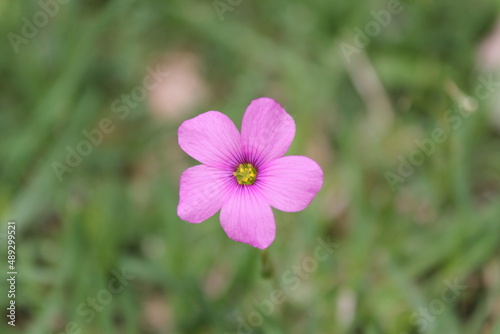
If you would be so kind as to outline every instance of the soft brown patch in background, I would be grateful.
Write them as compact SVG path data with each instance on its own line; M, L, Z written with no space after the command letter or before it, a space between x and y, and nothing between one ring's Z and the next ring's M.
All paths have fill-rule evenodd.
M155 296L149 296L145 302L143 310L144 310L143 316L144 326L148 331L157 332L170 332L173 322L173 315L171 307L167 304L165 296L161 295Z
M499 59L500 51L500 18L496 24L493 28L491 32L484 38L479 47L477 55L477 64L480 69L485 72L489 72L500 68L500 57Z
M483 39L478 49L476 59L476 63L479 70L486 75L493 73L497 76L500 74L500 19L498 19L496 24L486 38ZM495 91L488 104L490 109L491 120L496 130L500 132L500 110L497 106L499 105L500 101L499 95L497 91Z
M170 120L178 118L182 115L190 114L195 107L204 101L208 95L208 88L201 74L201 64L197 55L192 53L184 52L168 53L164 58L161 65L163 71L167 73L167 78L161 82L158 86L151 90L148 97L148 101L152 118L159 120Z

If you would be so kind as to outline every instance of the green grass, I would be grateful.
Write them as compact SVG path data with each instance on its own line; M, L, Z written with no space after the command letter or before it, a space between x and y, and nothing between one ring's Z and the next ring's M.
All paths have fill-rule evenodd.
M354 29L374 20L369 11L387 9L387 1L243 1L220 18L211 1L70 1L16 52L6 36L12 32L21 36L24 16L30 21L40 9L38 2L5 1L0 4L0 35L4 36L0 60L0 165L1 270L5 273L7 220L17 220L17 327L8 326L5 315L0 323L0 333L237 333L242 320L259 325L240 333L399 333L500 334L500 130L492 121L499 91L480 101L471 116L458 113L461 93L474 98L481 79L496 73L479 71L476 58L479 45L493 28L499 12L499 1L402 1L402 11L348 64L342 54L340 43L353 43ZM176 130L182 121L209 110L223 111L239 125L246 105L259 96L268 96L278 100L297 121L297 136L288 154L309 156L320 163L325 173L324 186L310 207L300 213L276 213L277 238L267 252L274 277L263 278L260 250L228 239L219 224L218 215L201 224L184 223L177 217L178 183L183 170L197 163L178 148ZM153 118L146 100L133 107L122 120L113 108L113 102L142 83L147 65L153 66L166 51L196 54L208 94L180 116L161 121ZM81 163L58 179L52 163L65 161L68 146L74 149L85 138L81 131L96 129L106 117L114 127ZM446 139L392 191L385 174L398 171L401 156L407 160L416 148L415 140L429 139L436 128L443 129ZM319 239L333 241L339 246L309 273L298 273L296 268L314 257ZM108 293L110 284L116 284L114 271L124 269L132 276L118 293ZM455 281L468 287L451 298L446 283ZM8 306L6 281L0 287L2 310ZM92 312L88 297L108 301ZM268 312L255 304L273 309L259 324L259 314ZM266 301L275 298L281 301L271 307Z

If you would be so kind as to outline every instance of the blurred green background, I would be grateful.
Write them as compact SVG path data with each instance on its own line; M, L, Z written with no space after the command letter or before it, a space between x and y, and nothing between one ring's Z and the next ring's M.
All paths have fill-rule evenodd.
M17 221L17 255L16 328L7 325L6 315L0 323L0 333L397 333L500 334L500 148L499 85L484 86L484 81L493 81L500 68L499 1L475 0L401 1L397 14L387 15L391 1L189 1L88 0L20 1L5 0L0 3L0 33L2 40L0 63L0 198L2 277L7 277L6 235L8 219ZM325 173L324 186L312 204L301 213L275 212L278 236L267 252L275 278L263 278L260 250L228 239L215 216L200 225L183 222L176 215L179 179L183 170L197 163L178 148L176 131L181 122L211 109L226 113L238 125L249 101L262 96L272 97L284 106L297 122L297 135L288 154L306 155L318 161ZM313 255L319 240L336 242L335 252L306 274L289 274ZM153 89L140 88L149 71L160 66L166 77ZM427 143L437 129L443 130L447 139L420 149L416 141ZM0 303L4 313L8 304L6 280L2 279ZM64 167L70 150L83 151L87 155L71 160L74 167ZM282 302L268 306L275 288L284 293ZM85 146L86 131L95 134L96 145ZM349 57L344 54L346 46L357 49ZM100 131L102 121L107 119L107 132Z

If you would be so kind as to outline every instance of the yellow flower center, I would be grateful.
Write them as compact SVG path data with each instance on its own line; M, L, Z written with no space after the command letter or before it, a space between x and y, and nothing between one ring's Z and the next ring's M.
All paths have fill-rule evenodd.
M251 185L255 182L257 175L257 171L254 166L248 163L244 164L240 164L239 166L233 174L236 177L238 184L243 185Z

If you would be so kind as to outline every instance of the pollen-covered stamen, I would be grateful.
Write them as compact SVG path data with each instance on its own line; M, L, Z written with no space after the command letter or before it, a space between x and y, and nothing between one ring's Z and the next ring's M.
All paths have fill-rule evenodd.
M236 177L238 184L243 185L250 185L254 183L256 179L257 175L257 171L254 166L248 163L244 163L246 164L240 164L239 166L233 174Z

